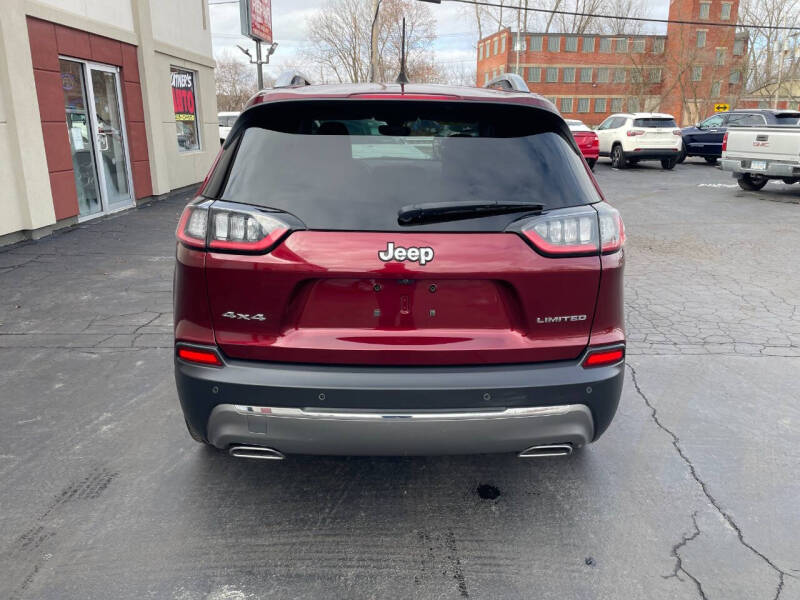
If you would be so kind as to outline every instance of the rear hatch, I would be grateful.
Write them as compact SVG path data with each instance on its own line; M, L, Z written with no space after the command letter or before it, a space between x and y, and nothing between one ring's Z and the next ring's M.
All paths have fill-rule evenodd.
M678 146L681 139L680 135L674 134L678 129L674 119L670 117L647 117L633 119L633 127L635 132L638 132L637 143L640 147L649 148L669 148Z
M588 342L600 278L599 225L595 203L601 199L559 116L543 109L519 106L442 101L350 100L273 103L248 109L233 131L205 193L218 199L211 206L210 239L233 240L235 228L250 232L252 218L275 229L268 241L252 252L229 241L212 242L206 261L208 293L216 341L226 356L266 361L361 365L452 365L536 362L578 358ZM494 202L517 205L513 209L481 209L478 205ZM442 217L441 204L461 211ZM477 206L460 210L467 202Z

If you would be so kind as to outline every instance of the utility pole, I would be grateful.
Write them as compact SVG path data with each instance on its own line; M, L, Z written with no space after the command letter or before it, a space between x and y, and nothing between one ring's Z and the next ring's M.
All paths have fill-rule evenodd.
M379 22L379 11L381 3L381 0L372 0L373 17L372 21L370 43L370 61L369 80L371 83L375 83L377 78L378 64L378 44Z
M522 0L519 0L519 5L517 13L517 33L515 41L516 57L515 73L519 75L520 73L520 56L521 44L524 37L522 36L521 27Z

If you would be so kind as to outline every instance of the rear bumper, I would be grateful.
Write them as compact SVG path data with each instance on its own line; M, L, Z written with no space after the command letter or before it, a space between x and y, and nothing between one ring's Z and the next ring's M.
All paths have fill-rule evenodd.
M749 159L736 159L722 158L721 165L723 170L732 172L736 175L748 174L782 178L793 178L800 177L800 164L796 163L786 163L766 160L766 169L759 169L755 170L750 167L752 161Z
M497 365L462 367L360 367L283 364L225 360L222 367L199 366L175 359L176 382L183 411L189 424L212 444L222 449L234 444L264 445L288 454L401 455L462 454L492 452L519 452L533 445L568 442L577 448L598 438L609 425L617 409L623 383L624 363L584 370L579 360L529 365Z
M662 149L650 148L644 148L637 151L636 150L626 151L624 156L628 159L651 160L660 160L679 157L680 149L676 148L666 148Z

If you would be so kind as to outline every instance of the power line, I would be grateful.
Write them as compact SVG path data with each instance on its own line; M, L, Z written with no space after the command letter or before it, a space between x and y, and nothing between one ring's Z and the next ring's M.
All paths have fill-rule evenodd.
M800 26L783 26L725 23L672 19L666 19L599 14L583 12L515 6L480 0L444 0L444 1L491 7L542 13L556 15L587 17L603 19L668 24L691 25L698 25L712 27L721 27L746 29L800 31Z

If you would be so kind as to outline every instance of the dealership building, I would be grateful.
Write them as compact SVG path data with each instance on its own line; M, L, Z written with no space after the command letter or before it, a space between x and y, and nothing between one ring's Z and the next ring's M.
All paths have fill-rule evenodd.
M207 2L196 0L3 0L0 15L0 208L0 245L43 236L58 228L118 211L203 180L219 148L211 36Z
M550 99L566 118L580 119L590 125L598 125L610 114L624 112L657 111L672 114L682 124L692 124L714 112L716 105L737 105L744 94L743 64L747 51L747 36L736 32L739 0L670 0L666 35L608 35L523 32L518 34L506 29L480 40L477 49L477 82L484 85L503 72L515 72L524 78L530 89Z

